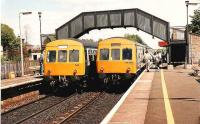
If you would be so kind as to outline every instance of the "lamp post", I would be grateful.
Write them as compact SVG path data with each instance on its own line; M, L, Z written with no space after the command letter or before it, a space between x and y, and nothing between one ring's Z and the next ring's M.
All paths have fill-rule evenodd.
M43 50L42 49L42 43L41 30L41 14L43 13L39 12L38 12L40 24L40 40L41 50L41 55Z
M20 40L20 44L21 58L21 75L24 76L24 65L23 60L24 62L23 55L23 46L21 32L21 24L20 20L21 14L24 15L32 14L32 12L20 12L19 15L19 26Z

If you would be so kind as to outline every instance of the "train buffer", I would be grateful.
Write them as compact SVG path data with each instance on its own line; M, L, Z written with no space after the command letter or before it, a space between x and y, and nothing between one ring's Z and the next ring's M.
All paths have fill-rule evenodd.
M9 88L13 88L19 86L25 85L31 83L38 82L43 80L42 76L32 76L26 75L26 76L14 78L15 79L5 79L1 80L1 90L4 90Z
M164 69L159 71L153 70L149 72L143 72L122 97L118 103L114 107L107 115L101 123L116 124L120 123L135 124L199 124L200 122L200 80L199 76L195 77L191 75L192 69L180 69L168 70Z

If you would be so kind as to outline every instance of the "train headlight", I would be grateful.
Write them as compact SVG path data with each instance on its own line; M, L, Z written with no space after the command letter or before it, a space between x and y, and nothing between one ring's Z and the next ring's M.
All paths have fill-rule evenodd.
M127 72L128 74L131 70L129 67L127 70Z
M50 75L51 73L50 69L49 71L48 69L47 75Z
M102 66L100 69L101 74L102 72L103 74L104 69Z
M73 73L73 75L76 75L77 74L77 70L75 69Z

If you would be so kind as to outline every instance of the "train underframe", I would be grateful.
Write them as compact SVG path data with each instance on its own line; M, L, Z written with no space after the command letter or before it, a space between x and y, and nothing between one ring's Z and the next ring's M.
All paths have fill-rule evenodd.
M89 80L88 76L86 75L82 75L84 76L46 76L44 79L44 84L46 88L50 89L55 92L56 91L61 88L74 87L77 89L79 89L83 87L87 87L88 83L87 85L87 80Z
M128 81L136 76L135 75L134 73L100 73L98 76L101 81L104 85L116 85L122 83L120 82Z

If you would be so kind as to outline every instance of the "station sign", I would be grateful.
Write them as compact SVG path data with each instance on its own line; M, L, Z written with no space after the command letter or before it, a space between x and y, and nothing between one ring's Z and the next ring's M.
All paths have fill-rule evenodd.
M170 44L169 43L165 41L161 41L157 44L161 47L166 47Z
M60 45L60 46L57 47L61 49L65 49L69 46L64 45Z

